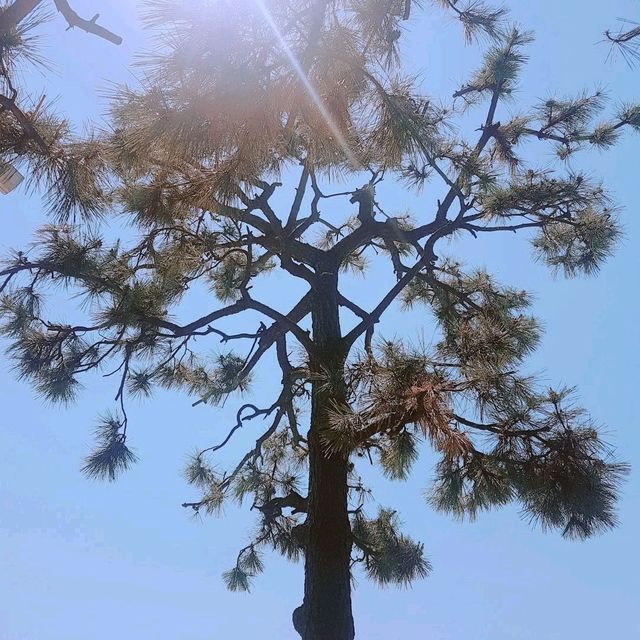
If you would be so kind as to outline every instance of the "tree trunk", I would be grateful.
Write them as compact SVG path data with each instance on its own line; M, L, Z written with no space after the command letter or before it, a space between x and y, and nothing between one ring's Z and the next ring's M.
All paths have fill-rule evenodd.
M329 456L324 453L321 437L322 431L328 427L328 413L333 403L344 401L345 395L343 372L345 357L341 343L337 286L337 267L321 273L312 304L313 338L318 352L312 367L326 379L313 382L310 432L308 436L309 456L309 497L305 541L305 581L303 605L294 612L294 626L304 640L352 640L355 636L351 604L351 578L350 574L351 534L347 502L347 482L349 463L347 456L336 454ZM327 385L326 375L331 379Z

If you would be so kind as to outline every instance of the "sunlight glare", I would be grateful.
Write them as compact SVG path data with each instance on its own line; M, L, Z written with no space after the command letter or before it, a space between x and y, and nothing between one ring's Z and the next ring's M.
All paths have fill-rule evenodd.
M351 150L346 140L317 92L308 77L306 73L290 48L266 6L262 0L255 0L260 10L290 62L294 70L302 82L306 90L313 101L352 167L355 168L361 167L361 164Z

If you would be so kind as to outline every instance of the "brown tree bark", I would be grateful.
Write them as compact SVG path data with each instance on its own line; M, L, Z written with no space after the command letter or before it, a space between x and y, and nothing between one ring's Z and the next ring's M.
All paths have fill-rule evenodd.
M12 4L7 6L4 10L0 12L0 35L3 35L11 30L16 28L18 24L32 12L43 0L16 0Z
M344 401L345 395L343 372L345 357L340 328L338 298L338 270L336 264L320 270L312 305L313 341L317 351L312 367L323 378L313 382L310 432L308 436L309 454L309 492L308 513L305 528L305 580L303 605L294 612L294 626L304 640L352 640L355 636L352 612L350 561L352 542L347 500L348 457L340 454L327 455L322 444L322 431L328 427L328 414L334 403Z
M89 33L92 33L117 45L122 44L122 38L116 34L96 23L99 13L89 20L81 18L73 9L67 0L54 0L55 7L64 17L70 28L77 27ZM35 10L42 2L42 0L15 0L12 4L7 6L4 10L0 12L0 36L17 27L19 23Z

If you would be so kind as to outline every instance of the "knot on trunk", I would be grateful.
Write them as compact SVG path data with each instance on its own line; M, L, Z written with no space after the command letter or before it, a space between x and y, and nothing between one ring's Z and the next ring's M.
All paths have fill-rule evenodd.
M293 612L292 616L292 620L294 628L299 635L303 638L305 626L305 613L304 604L296 608Z

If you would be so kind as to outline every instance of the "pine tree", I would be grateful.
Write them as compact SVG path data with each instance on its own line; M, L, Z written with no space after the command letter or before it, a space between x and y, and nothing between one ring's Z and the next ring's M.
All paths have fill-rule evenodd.
M640 23L626 18L618 18L619 26L615 29L606 29L604 33L605 41L611 45L610 56L614 56L618 52L627 64L632 68L640 59Z
M15 0L11 2L0 2L0 126L2 130L2 155L10 160L0 163L0 193L8 193L24 179L11 161L19 158L27 151L27 147L38 146L40 154L51 159L57 152L59 144L50 149L49 145L54 141L50 135L41 135L51 125L62 130L67 125L64 121L44 115L46 96L42 95L36 97L20 95L19 73L28 65L47 68L49 61L38 52L38 28L51 17L49 3L43 0ZM115 44L121 44L122 38L97 23L99 13L90 20L82 19L66 0L53 0L52 5L65 19L69 29L76 27ZM57 173L66 171L64 158L59 157ZM60 143L59 137L55 142Z
M605 32L605 38L612 46L612 53L619 51L626 63L630 66L634 66L640 59L640 24L631 20L625 19L620 19L621 25L617 30L607 29Z
M626 470L601 439L587 412L572 402L572 389L548 389L525 373L524 360L537 346L541 333L527 293L498 283L491 275L440 255L443 241L457 234L530 234L534 257L569 277L596 272L622 233L613 204L601 184L560 164L555 170L538 167L527 157L530 145L551 145L562 159L589 148L609 149L626 128L640 130L640 105L624 105L604 118L607 102L602 92L542 100L509 118L503 104L513 98L531 35L510 25L507 12L481 3L434 2L460 20L465 41L483 40L487 50L476 71L451 99L439 102L403 71L398 48L408 19L421 8L417 0L154 0L147 3L146 26L157 31L158 48L142 60L144 78L138 87L119 86L112 97L111 130L74 139L64 121L43 108L31 121L44 146L25 139L11 113L0 113L0 149L3 161L19 162L35 187L43 191L53 223L39 230L37 248L14 253L0 271L1 315L17 370L47 399L67 404L80 392L82 375L97 370L114 375L116 407L99 421L96 448L83 465L86 475L111 480L137 460L129 446L128 400L158 387L187 391L197 404L219 405L238 392L249 392L265 356L281 378L280 394L266 407L244 402L225 437L193 456L185 474L200 496L183 506L199 513L217 513L226 501L248 503L259 515L259 526L224 578L230 590L246 590L262 568L265 547L305 563L304 601L293 615L294 627L305 640L352 640L351 578L357 564L378 584L407 584L431 571L421 543L405 536L393 508L371 513L364 502L370 491L357 474L360 458L398 481L407 477L426 443L440 456L428 501L432 507L461 518L516 501L531 521L570 538L584 538L615 526L616 489ZM374 335L393 302L422 307L439 329L436 342L419 347ZM348 271L366 272L368 260L387 261L397 282L367 311L340 291ZM412 192L441 193L413 216L390 216L375 191L392 180ZM306 291L291 308L258 299L259 283L276 269ZM251 449L227 470L215 467L215 454L257 418L268 422ZM84 321L68 325L45 312L45 300L65 294L83 300ZM136 231L110 243L109 220L123 214ZM180 303L192 294L204 305L201 317L182 320ZM470 113L483 115L474 138L455 125ZM210 358L211 339L239 347ZM253 330L228 329L245 316L260 319ZM350 187L331 190L336 180Z

